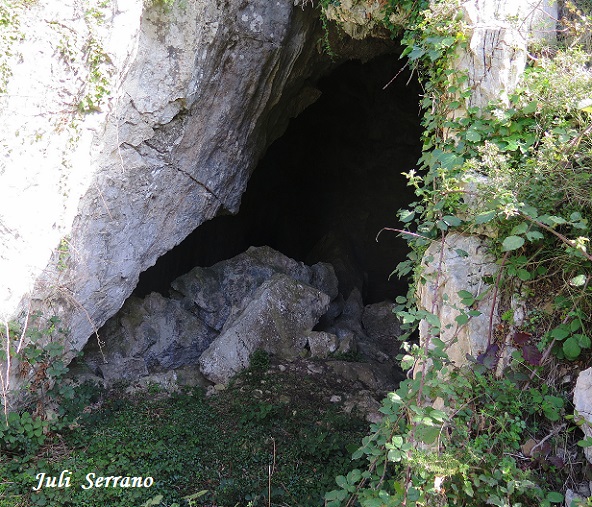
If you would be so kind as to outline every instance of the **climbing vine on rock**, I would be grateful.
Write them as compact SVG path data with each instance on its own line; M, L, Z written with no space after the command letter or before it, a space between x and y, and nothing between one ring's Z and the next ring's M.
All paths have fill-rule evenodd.
M592 48L582 44L590 21L574 4L567 2L557 26L562 38L554 47L529 47L528 64L517 87L484 107L469 107L473 91L467 73L454 68L460 54L466 50L471 28L464 22L460 1L445 1L426 4L389 1L384 8L384 24L394 33L400 28L394 21L405 19L404 56L423 82L424 146L418 169L407 172L409 183L414 187L418 200L398 214L403 228L390 228L405 237L413 248L408 260L397 267L399 276L410 276L413 281L408 296L397 298L401 318L409 329L407 339L421 321L427 330L420 345L406 341L401 365L409 370L409 378L383 402L384 421L374 427L353 458L367 457L368 466L336 478L339 488L325 495L327 506L453 505L548 506L564 502L563 484L575 481L576 469L567 465L570 453L587 444L575 426L583 423L572 412L567 397L569 376L559 377L558 368L568 372L590 361L592 311L590 228L592 217ZM498 265L497 275L483 280L485 288L480 294L469 290L440 295L432 308L417 308L416 288L430 282L438 295L442 272L442 253L431 258L435 273L428 281L421 261L430 245L436 244L443 253L448 235L452 232L479 236ZM461 367L452 363L447 352L452 343L441 340L444 325L436 309L449 305L455 314L453 334L484 312L478 304L488 294L492 296L487 347L474 357L467 355L467 364Z

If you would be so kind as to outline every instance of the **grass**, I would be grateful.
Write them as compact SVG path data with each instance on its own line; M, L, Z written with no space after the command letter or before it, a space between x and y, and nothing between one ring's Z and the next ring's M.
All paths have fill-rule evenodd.
M329 403L327 395L316 380L291 373L268 372L262 364L239 377L233 385L211 398L206 398L202 390L195 389L171 395L158 394L154 388L131 397L118 390L103 395L100 408L81 414L77 423L55 435L33 456L3 454L0 460L0 507L33 505L82 506L111 505L136 507L161 494L160 506L188 505L183 496L208 491L191 505L218 506L322 506L324 493L334 488L335 477L351 466L350 455L367 431L367 426L359 416L341 413L338 407ZM150 488L96 488L84 490L79 486L86 484L85 475L92 472L99 476L152 476L155 484ZM37 484L36 474L46 472L48 476L59 476L62 470L72 471L70 488L43 488L37 493L30 489Z

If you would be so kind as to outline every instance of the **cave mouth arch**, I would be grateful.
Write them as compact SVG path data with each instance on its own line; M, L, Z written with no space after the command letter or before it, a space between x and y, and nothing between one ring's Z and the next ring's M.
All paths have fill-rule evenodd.
M339 279L340 291L346 298L355 286L359 289L366 304L393 299L398 295L406 293L405 283L388 276L409 251L405 241L391 233L382 234L378 243L375 238L380 228L397 224L396 211L414 200L413 192L402 173L414 168L421 153L421 132L419 104L420 87L395 54L379 56L365 63L354 60L342 64L318 82L321 97L290 123L285 133L271 145L253 173L242 199L239 214L219 216L203 224L141 275L134 295L143 297L153 291L167 296L172 280L198 266L208 266L239 254L251 246L269 246L292 258L310 264L320 261L332 263Z

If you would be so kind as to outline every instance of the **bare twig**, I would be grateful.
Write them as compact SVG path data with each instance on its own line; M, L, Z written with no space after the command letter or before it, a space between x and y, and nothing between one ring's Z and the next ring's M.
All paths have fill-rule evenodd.
M386 90L387 87L391 85L402 72L407 68L409 64L409 60L407 60L407 61L405 64L395 75L387 84L383 86L382 90Z
M378 233L376 237L376 241L378 242L378 239L381 233L384 231L396 232L401 234L419 238L427 240L432 242L436 242L436 240L427 237L420 234L407 231L400 229L387 227L383 227Z
M23 343L26 333L28 326L31 308L31 302L29 301L27 312L25 320L21 334L17 347L16 351L17 355L19 353Z
M519 214L528 221L549 232L554 235L558 238L565 244L571 247L582 253L588 260L592 261L592 254L590 254L583 249L577 247L575 242L543 223L518 210Z
M535 449L539 447L550 438L555 435L561 432L567 425L568 424L564 423L559 426L555 428L552 432L539 441L536 445L534 445L530 451L530 455L532 456Z

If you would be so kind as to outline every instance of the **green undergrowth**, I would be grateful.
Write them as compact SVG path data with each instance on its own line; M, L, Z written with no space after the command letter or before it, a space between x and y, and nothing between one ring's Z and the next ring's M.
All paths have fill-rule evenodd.
M277 505L306 506L322 505L324 492L332 488L334 478L349 464L351 452L367 430L367 425L356 415L342 413L319 392L313 380L275 371L271 375L265 367L266 361L259 358L251 369L242 375L227 389L207 398L199 388L171 395L160 394L157 385L130 397L121 391L101 393L84 386L77 394L72 411L85 405L87 409L68 426L48 435L43 445L14 452L4 446L0 461L0 506L82 506L110 505L137 507L144 504L170 507L174 505L257 506ZM153 477L154 485L149 488L104 488L82 489L88 473L104 476ZM35 475L44 472L49 476L59 476L63 470L71 471L70 488L45 488L38 492L30 490L39 483Z

